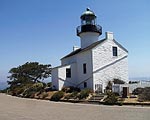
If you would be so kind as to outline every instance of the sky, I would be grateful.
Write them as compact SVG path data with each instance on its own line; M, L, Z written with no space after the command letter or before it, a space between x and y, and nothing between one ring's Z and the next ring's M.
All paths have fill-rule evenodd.
M6 81L9 74L8 73L11 68L16 67L23 64L27 62L38 62L42 64L50 64L54 67L60 65L60 59L67 54L72 51L72 46L80 46L80 38L76 36L76 27L80 25L80 16L86 9L88 6L97 16L97 24L101 25L103 29L103 33L99 39L104 39L106 31L110 31L114 33L114 38L121 44L129 51L128 64L129 62L129 77L150 77L150 12L150 0L123 0L125 1L117 0L52 0L0 0L0 81Z

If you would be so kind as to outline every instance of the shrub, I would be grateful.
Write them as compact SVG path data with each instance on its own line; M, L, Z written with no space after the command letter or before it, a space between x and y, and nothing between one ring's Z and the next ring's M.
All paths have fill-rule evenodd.
M64 98L68 100L69 99L71 99L70 94L69 94L64 97Z
M45 89L44 87L45 92L53 91L54 90L50 87L46 87Z
M22 91L23 97L28 98L34 98L34 97L37 92L40 93L44 92L44 84L39 82L40 83L35 83L30 85L26 85L25 87L27 89L24 89L23 93Z
M48 97L48 93L44 92L42 95L42 99L46 99L44 98Z
M145 87L144 89L143 87L143 91L140 95L139 93L139 101L150 101L150 87Z
M78 92L76 91L74 92L73 92L70 94L66 96L65 95L65 99L76 99L78 94Z
M118 92L113 92L115 96L120 96Z
M54 93L50 100L53 101L58 101L64 96L64 92L63 91L59 91L55 93Z
M83 90L82 89L80 93L77 97L80 99L83 99L88 97L90 92L90 89L84 89Z
M112 82L110 81L108 81L106 88L106 90L112 90Z
M104 104L111 105L112 105L116 104L118 99L116 95L115 97L115 94L111 92L110 92L106 94L108 95L107 96L104 101Z
M52 82L48 82L47 85L47 87L52 87Z
M6 89L0 90L0 93L9 93L7 92L11 89L7 88Z
M117 103L119 104L117 105L122 106L123 104L123 102L121 101Z
M80 92L80 88L72 86L68 86L70 87L64 87L63 86L62 91L68 93L77 92L75 91Z
M144 88L139 88L141 87L134 89L132 93L132 94L137 95L142 94L142 93L144 90Z
M129 84L136 84L140 82L141 81L129 81Z
M36 92L43 90L44 90L44 88L45 84L43 83L35 83L35 85L34 83L32 87L31 85L31 89Z
M24 92L25 88L24 86L17 86L19 87L15 87L15 88L10 90L9 93L10 95L15 96L20 96L20 94L22 94Z
M113 82L115 84L125 84L125 82L119 79L114 79Z
M25 98L34 98L35 92L31 91L33 92L28 92L22 96Z
M23 92L23 97L28 98L33 98L36 92L36 90L35 92L33 88L29 88L27 89Z

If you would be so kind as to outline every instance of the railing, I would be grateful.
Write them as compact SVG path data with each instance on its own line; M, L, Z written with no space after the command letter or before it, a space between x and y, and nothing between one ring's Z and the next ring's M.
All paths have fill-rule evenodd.
M77 34L79 37L80 33L85 32L96 32L100 34L101 36L102 32L102 27L99 25L94 25L88 24L90 25L84 25L78 26L76 30L77 30Z

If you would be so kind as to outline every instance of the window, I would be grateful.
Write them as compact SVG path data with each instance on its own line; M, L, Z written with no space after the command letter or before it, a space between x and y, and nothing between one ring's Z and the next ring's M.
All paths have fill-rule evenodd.
M84 88L87 88L87 82L84 82Z
M71 69L70 68L66 68L66 76L67 78L71 78Z
M117 47L113 47L113 56L117 56L118 52L117 54Z
M83 66L83 74L86 74L87 70L86 72L86 63L84 63Z

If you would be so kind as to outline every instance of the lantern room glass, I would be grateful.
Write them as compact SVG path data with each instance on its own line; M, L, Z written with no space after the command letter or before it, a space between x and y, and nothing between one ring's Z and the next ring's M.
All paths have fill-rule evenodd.
M85 16L84 19L81 19L81 25L95 25L97 23L95 21L97 20L92 16Z

